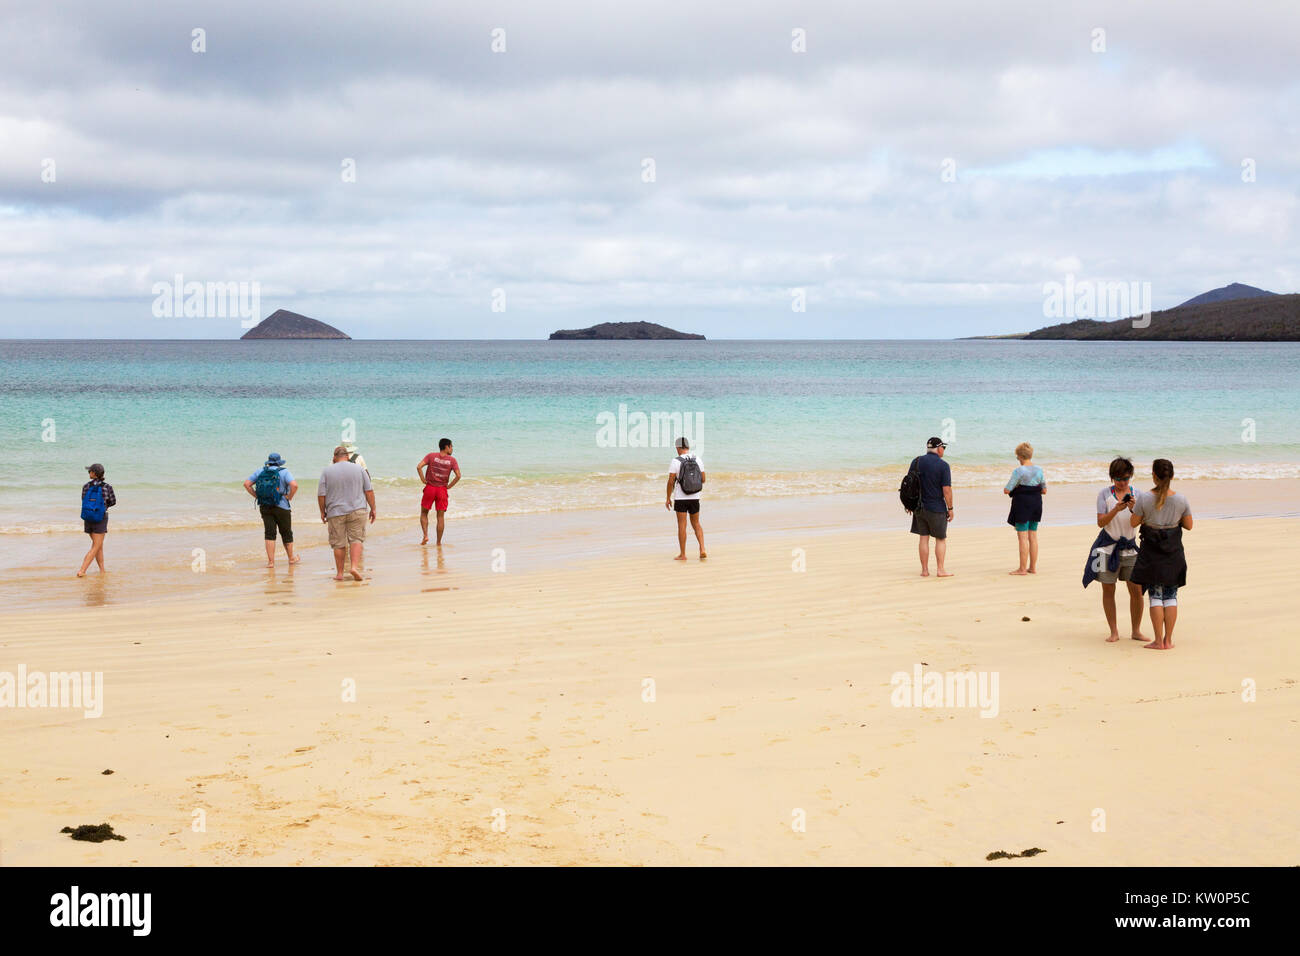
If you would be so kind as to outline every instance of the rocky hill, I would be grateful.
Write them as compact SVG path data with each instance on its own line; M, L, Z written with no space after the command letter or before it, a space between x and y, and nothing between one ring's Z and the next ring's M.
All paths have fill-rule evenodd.
M323 322L284 309L274 312L244 334L240 339L334 339L349 340L350 336Z

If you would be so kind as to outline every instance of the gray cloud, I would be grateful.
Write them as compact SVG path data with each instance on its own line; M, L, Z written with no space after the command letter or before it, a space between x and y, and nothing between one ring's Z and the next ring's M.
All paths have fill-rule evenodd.
M27 7L8 15L0 46L6 66L0 97L0 335L28 335L33 324L54 334L98 334L86 308L117 335L227 335L202 322L160 330L149 311L151 284L179 273L201 281L258 280L265 306L359 315L358 335L541 335L557 319L700 316L710 335L969 334L1039 325L1042 283L1064 275L1150 280L1159 307L1233 279L1293 292L1300 283L1291 259L1300 201L1300 91L1290 61L1300 10L1289 4L1093 4L1084 12L1025 2L984 9L955 1L879 8L787 3L643 6L296 3ZM809 313L791 322L790 288L808 288ZM508 289L507 313L487 311L492 289ZM190 52L191 28L207 30L207 53ZM808 53L790 51L792 28L807 29ZM507 53L489 50L492 28L506 29ZM1106 29L1106 53L1089 49L1095 27ZM1258 164L1257 182L1241 181L1243 159ZM343 160L356 160L357 182L342 182ZM41 181L43 160L55 160L57 181ZM644 159L655 160L655 182L641 180ZM939 176L951 158L957 182Z

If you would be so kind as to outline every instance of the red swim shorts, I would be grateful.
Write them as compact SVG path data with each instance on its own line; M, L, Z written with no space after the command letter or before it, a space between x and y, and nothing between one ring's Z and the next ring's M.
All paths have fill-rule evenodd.
M448 509L448 491L445 485L426 484L424 488L421 507L423 511L431 510L436 505L436 511L443 512Z

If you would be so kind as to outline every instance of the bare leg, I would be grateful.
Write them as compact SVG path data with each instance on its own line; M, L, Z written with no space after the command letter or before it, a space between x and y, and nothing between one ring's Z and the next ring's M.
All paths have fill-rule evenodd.
M1028 536L1030 532L1025 532L1017 531L1019 559L1019 568L1009 573L1016 575L1023 575L1027 574L1026 565L1030 552Z
M1117 642L1119 638L1117 622L1117 610L1115 597L1116 585L1112 583L1102 583L1102 602L1104 612L1109 629L1109 635L1105 641L1110 642ZM1139 616L1141 611L1139 604Z
M351 575L355 580L360 581L364 579L362 572L363 570L363 542L355 541L350 544Z
M1032 574L1036 573L1036 567L1038 555L1038 536L1037 531L1032 530L1028 532L1029 544L1029 561L1028 572Z
M941 577L952 576L951 572L946 571L944 566L946 554L946 538L936 540L935 548L936 566L936 576Z
M699 547L699 552L701 560L708 557L705 549L700 521L698 513L690 515L690 523ZM682 543L682 549L684 552L684 537Z
M1177 605L1167 605L1164 609L1164 619L1165 631L1163 649L1172 649L1174 646L1172 640L1172 635L1176 622L1178 614L1178 610Z
M1153 605L1150 608L1150 614L1154 635L1154 640L1144 646L1150 649L1163 649L1164 631L1164 610L1163 606Z
M427 545L428 541L428 509L422 509L420 516L420 524L422 531L422 538L421 545Z
M97 533L90 533L91 544L76 575L82 578L92 562L97 561L102 573L104 569L104 561L102 555L103 542L105 535Z
M290 565L292 565L300 562L300 558L296 556L295 547L294 542L286 542L283 546Z
M918 551L921 568L921 576L929 576L929 562L930 552L928 535L920 535L918 543Z
M334 548L333 550L336 566L336 574L333 580L340 581L344 580L344 560L346 552L346 548Z
M436 545L440 546L443 536L445 525L445 511L436 511Z
M1129 583L1128 587L1130 599L1131 632L1131 639L1145 642L1145 638L1141 631L1143 612L1142 592L1140 585Z
M264 541L267 558L267 567L274 567L275 540L273 537L272 539L268 539Z
M677 526L677 532L679 547L679 554L674 560L686 560L685 550L687 534L687 514L684 512L676 512Z

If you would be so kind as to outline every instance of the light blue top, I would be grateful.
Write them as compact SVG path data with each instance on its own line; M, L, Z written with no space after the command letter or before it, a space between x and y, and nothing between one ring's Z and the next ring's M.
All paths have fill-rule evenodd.
M290 483L295 480L286 466L279 469L280 483L280 497L277 503L277 507L285 509L291 509L291 504L286 495ZM249 480L255 484L258 477L265 468L265 466L258 468L253 474L249 476Z
M1044 474L1040 466L1022 466L1017 467L1013 472L1010 479L1003 489L1009 492L1018 485L1037 486L1044 484Z

